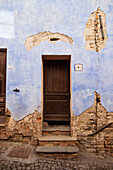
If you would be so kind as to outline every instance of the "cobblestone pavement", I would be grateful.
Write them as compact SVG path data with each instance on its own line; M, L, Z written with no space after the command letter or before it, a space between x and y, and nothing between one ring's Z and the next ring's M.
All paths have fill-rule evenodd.
M45 158L41 156L37 155L36 156L35 150L36 148L37 147L26 144L10 142L0 142L0 170L113 170L113 158L108 156L97 155L93 153L84 152L80 151L77 156L76 159L77 160L70 161L67 159L68 160L59 159L59 160L54 157L54 154L52 158ZM31 148L31 152L28 158L26 159L12 157L8 157L9 152L16 146L22 146L29 147Z

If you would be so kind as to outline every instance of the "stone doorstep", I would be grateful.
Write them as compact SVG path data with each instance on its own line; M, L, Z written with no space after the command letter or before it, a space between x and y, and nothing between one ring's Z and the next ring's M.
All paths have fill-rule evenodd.
M58 131L65 132L70 132L71 131L70 126L49 126L47 127L43 127L43 130L41 131L46 132L54 132Z
M51 135L49 136L41 136L39 139L40 142L46 142L44 141L52 142L50 141L54 142L58 142L59 140L59 142L70 141L71 142L72 141L76 141L76 137L67 136L59 135L57 136L53 135L55 136Z
M0 122L0 127L5 127L7 125L5 124L1 124Z
M50 146L52 147L48 146L37 146L36 151L38 153L70 153L68 154L73 153L78 153L79 151L78 147L77 146L73 147L67 146Z

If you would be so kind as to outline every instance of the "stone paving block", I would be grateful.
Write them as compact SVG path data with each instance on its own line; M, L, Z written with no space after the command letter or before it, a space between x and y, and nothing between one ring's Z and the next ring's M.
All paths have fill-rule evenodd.
M38 153L78 153L79 151L78 147L74 147L62 146L50 146L52 147L46 146L37 146L36 151Z

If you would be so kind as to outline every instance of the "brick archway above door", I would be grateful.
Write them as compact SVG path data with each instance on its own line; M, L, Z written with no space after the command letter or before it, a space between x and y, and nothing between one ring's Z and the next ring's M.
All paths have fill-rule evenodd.
M70 37L64 34L62 34L55 32L57 33L52 33L49 31L44 31L46 32L41 32L37 34L30 36L27 38L24 44L27 50L31 50L34 46L38 46L41 41L46 41L46 40L51 43L54 44L58 41L60 40L61 41L67 42L71 44L73 43L73 39Z

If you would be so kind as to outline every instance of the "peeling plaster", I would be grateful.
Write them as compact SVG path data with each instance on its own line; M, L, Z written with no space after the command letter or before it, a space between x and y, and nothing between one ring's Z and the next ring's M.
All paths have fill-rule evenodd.
M37 140L39 136L40 138L42 131L42 126L41 113L40 113L36 110L32 113L26 116L22 119L17 121L15 121L11 113L7 108L6 111L6 118L7 118L5 123L3 124L2 125L0 129L0 141L1 139L21 142L27 142L33 144L37 144Z
M88 50L92 50L98 52L102 49L105 48L106 42L108 40L106 28L106 16L104 12L100 9L100 7L94 12L90 14L92 15L90 15L87 23L86 24L85 32L84 33L84 37L86 41L85 49L86 48Z
M62 34L55 32L57 33L52 33L48 31L44 31L46 32L41 32L39 33L28 37L25 42L25 46L27 50L31 50L34 46L38 46L39 45L41 41L46 41L46 40L51 43L54 44L58 41L60 40L66 42L67 42L71 44L73 43L73 39L70 37L64 34Z

